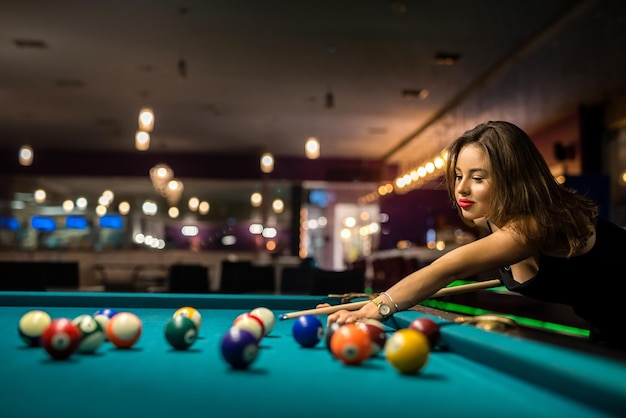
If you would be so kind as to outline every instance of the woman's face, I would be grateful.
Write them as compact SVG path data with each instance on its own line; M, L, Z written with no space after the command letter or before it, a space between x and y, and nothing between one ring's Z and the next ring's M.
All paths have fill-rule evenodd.
M455 172L455 198L458 205L461 209L461 213L463 217L469 220L474 220L485 217L491 205L492 193L491 180L488 161L487 157L482 149L475 145L467 145L459 152L456 163Z

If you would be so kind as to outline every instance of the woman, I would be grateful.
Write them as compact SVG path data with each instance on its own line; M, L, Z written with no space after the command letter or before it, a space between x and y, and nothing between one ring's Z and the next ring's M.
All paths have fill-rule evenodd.
M484 237L450 251L429 265L407 276L357 311L342 310L329 315L328 322L350 323L363 318L384 319L396 311L409 308L426 299L455 280L466 278L495 269L500 269L502 282L508 289L536 299L568 305L590 325L590 338L592 342L625 346L626 329L621 320L620 296L617 287L626 252L626 230L599 217L596 205L589 199L565 188L555 181L545 161L526 133L512 123L497 121L482 124L468 131L449 145L446 172L448 192L464 222L469 225L486 227L490 233Z

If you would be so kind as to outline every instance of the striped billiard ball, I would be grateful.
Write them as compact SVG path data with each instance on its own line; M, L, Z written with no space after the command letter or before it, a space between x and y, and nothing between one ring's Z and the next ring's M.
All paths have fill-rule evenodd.
M202 323L202 317L200 313L195 307L185 306L178 309L174 312L173 317L181 315L190 319L195 325L198 332L199 333Z
M97 320L91 315L84 314L76 317L72 321L80 330L82 334L81 342L78 348L79 353L93 353L106 341L105 331Z
M132 347L139 339L142 333L142 320L134 314L130 312L119 312L111 318L107 325L106 332L109 341L117 347L126 349Z

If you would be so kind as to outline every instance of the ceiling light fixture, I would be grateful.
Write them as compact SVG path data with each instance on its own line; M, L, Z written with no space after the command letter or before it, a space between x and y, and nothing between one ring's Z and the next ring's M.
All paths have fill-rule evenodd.
M25 145L20 148L19 153L19 161L20 165L25 166L29 166L32 164L34 155L33 149L28 145Z
M139 129L136 133L135 138L135 148L139 151L146 151L149 149L150 143L150 134L147 132L140 130Z
M139 125L139 130L149 133L153 131L155 118L152 108L145 107L140 110L138 119Z
M270 153L263 153L260 159L260 167L263 173L270 173L273 171L274 167L274 158L272 154Z
M311 138L308 138L305 144L305 153L307 158L310 159L315 159L319 158L320 154L320 144L318 140L314 137L309 137Z

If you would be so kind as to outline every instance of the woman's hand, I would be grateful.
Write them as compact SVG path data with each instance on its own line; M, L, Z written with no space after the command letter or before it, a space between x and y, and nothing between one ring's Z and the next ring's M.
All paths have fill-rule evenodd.
M375 304L371 303L368 303L358 310L352 311L344 310L340 310L329 315L327 319L327 326L330 326L331 324L336 322L342 324L352 323L369 318L380 320L381 317ZM332 306L327 303L317 304L316 308L322 308Z

